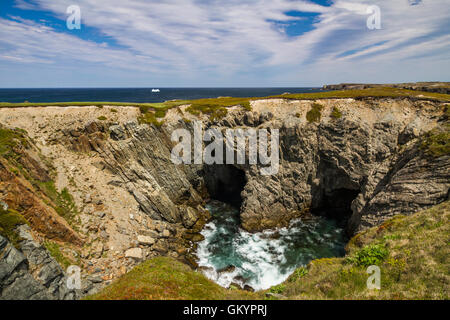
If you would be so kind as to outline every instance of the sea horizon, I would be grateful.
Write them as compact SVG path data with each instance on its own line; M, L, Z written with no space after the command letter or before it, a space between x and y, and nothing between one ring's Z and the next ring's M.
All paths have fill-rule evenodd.
M19 103L23 102L38 103L73 102L82 101L92 102L107 101L111 102L150 103L155 103L173 100L187 100L223 97L227 96L238 97L259 97L275 95L279 95L285 93L308 93L324 91L321 87L184 87L176 87L172 88L168 87L149 87L143 88L139 87L135 88L128 88L0 88L0 102L13 103ZM159 89L161 92L152 92L152 89Z

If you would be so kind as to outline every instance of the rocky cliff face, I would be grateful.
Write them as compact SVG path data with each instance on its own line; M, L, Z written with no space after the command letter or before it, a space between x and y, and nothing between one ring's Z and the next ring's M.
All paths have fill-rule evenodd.
M306 120L306 114L310 109L311 102L289 102L283 101L255 102L253 112L238 112L232 113L215 125L229 127L244 126L280 129L280 144L281 162L279 174L271 176L261 176L256 167L246 166L240 168L245 172L247 181L242 194L241 220L244 228L253 231L284 225L292 218L300 216L306 210L342 217L346 215L350 218L348 229L350 234L380 223L395 214L408 214L443 201L448 198L449 178L449 155L430 156L420 148L420 136L436 127L445 126L444 106L438 103L388 99L358 102L350 100L336 100L320 101L323 106L321 121L311 123ZM343 116L332 116L337 109Z
M15 248L8 240L0 235L0 300L72 300L78 298L80 293L75 290L70 290L67 285L67 277L61 267L49 254L45 248L41 246L33 239L28 226L20 226L17 231L22 238L22 240L19 248Z
M23 174L12 174L10 162L5 160L0 168L0 184L4 184L0 198L28 218L34 232L43 237L71 244L63 253L75 251L86 278L95 276L95 283L106 284L129 270L138 262L159 255L168 255L196 266L192 253L196 242L202 239L198 233L210 216L203 205L209 197L232 201L241 206L241 225L250 232L287 225L291 219L299 217L306 211L348 220L348 230L350 234L380 223L395 214L410 214L448 199L450 158L447 152L430 155L423 143L424 134L433 130L448 130L444 103L421 100L396 99L332 99L316 101L322 106L317 121L307 121L314 101L263 100L252 102L252 112L239 107L229 108L226 117L212 121L206 116L193 116L184 106L169 110L161 127L138 123L139 109L123 107L116 110L108 107L0 109L0 123L10 128L18 127L26 131L39 151L51 164L55 175L37 174L36 178L53 181L58 192L66 188L73 198L76 214L70 225L55 213L44 195L22 208L20 204L29 203L21 198L27 192L38 193ZM255 128L280 129L280 171L273 176L263 176L256 165L174 165L170 158L172 146L171 135L174 129L183 128L193 131L194 120L202 121L204 128ZM25 187L14 192L15 179L19 179ZM35 222L44 220L53 221L49 224ZM47 205L47 210L35 210ZM53 219L45 218L46 211Z

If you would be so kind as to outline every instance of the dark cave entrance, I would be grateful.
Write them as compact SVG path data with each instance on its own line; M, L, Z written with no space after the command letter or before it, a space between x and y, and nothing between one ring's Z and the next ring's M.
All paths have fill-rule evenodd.
M245 172L243 170L239 169L232 165L206 165L204 168L204 179L207 190L211 198L217 200L230 204L240 210L242 203L241 191L242 192L245 186L246 182Z
M317 206L313 207L312 210L313 214L319 215L328 218L333 219L338 221L344 225L346 225L348 221L352 214L351 204L360 192L359 189L355 190L342 188L326 192L324 191L320 197L321 199Z
M311 210L313 214L319 215L337 221L339 224L347 229L348 222L353 213L351 207L352 203L361 191L360 188L360 181L356 181L350 177L350 175L341 168L339 168L334 162L328 161L325 157L322 158L318 168L318 174L319 183L313 184L312 193L313 196Z

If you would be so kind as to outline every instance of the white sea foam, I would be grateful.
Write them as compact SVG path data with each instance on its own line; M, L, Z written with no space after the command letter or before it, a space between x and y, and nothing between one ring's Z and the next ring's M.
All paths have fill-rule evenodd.
M253 234L236 227L238 220L227 207L217 205L209 210L226 215L207 224L201 233L205 237L205 241L199 242L197 250L198 263L205 276L224 287L228 287L233 283L243 286L248 285L257 290L265 290L286 280L295 269L315 258L338 255L337 248L343 247L343 233L341 228L335 231L336 227L328 225L318 217L306 223L298 220L291 223L290 227L276 230L270 230ZM218 271L233 265L228 272Z

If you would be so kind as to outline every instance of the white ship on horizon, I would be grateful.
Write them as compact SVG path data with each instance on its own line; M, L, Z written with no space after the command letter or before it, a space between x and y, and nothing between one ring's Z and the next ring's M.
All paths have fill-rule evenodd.
M159 93L160 91L160 89L152 89L152 93Z

